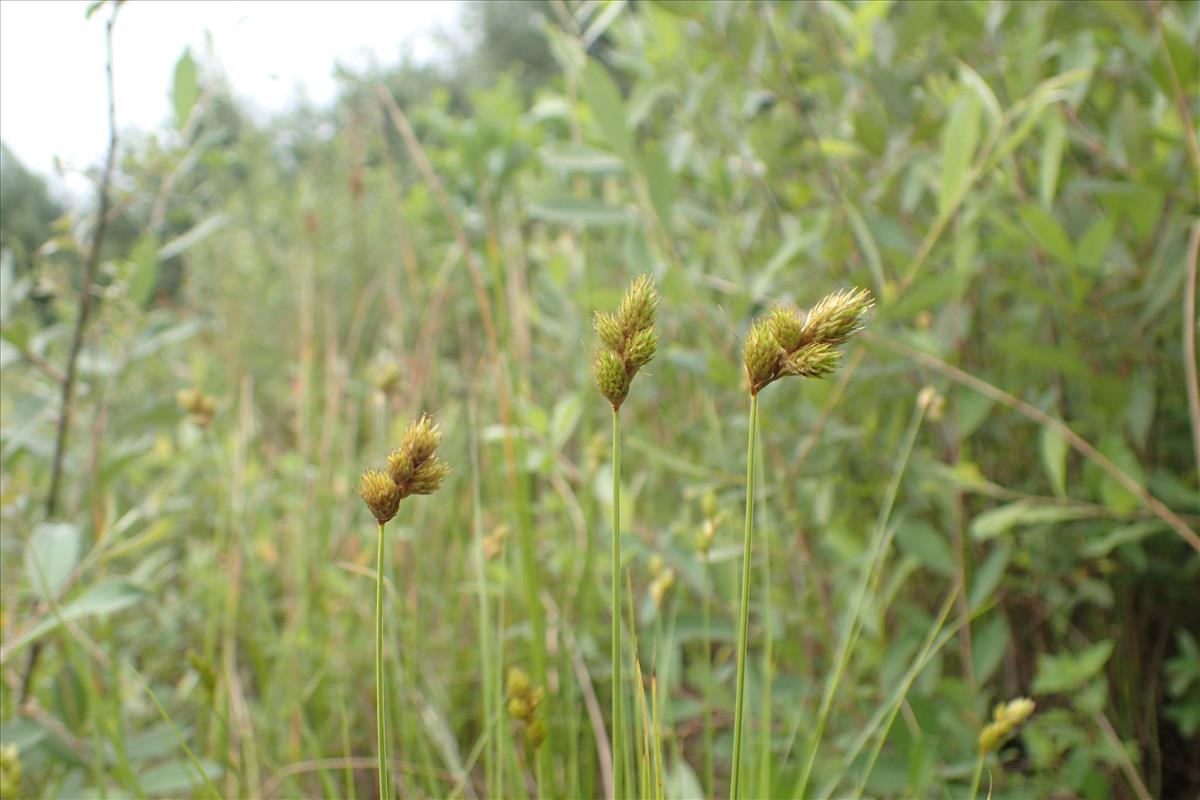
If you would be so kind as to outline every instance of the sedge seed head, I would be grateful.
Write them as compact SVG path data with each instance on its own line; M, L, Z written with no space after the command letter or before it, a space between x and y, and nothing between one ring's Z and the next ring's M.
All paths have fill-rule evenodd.
M418 466L433 455L440 443L442 436L440 425L435 424L431 416L424 413L420 418L410 423L402 437L400 450L406 452L414 465Z
M770 330L776 341L786 352L791 353L797 350L804 342L804 321L801 315L793 306L778 306L771 311L767 319Z
M401 499L413 495L427 495L437 491L451 471L449 467L434 455L442 437L442 430L429 415L423 415L409 424L402 437L400 447L388 455L388 474L398 490Z
M615 313L597 312L594 317L594 328L604 347L593 357L592 368L595 385L615 409L619 409L628 393L634 375L656 355L658 340L654 325L657 313L658 297L650 276L642 275L633 281Z
M547 736L547 727L545 722L541 717L537 717L528 722L525 728L525 736L530 749L537 750Z
M834 372L840 362L840 353L830 345L821 343L805 345L784 360L781 374L803 377L822 378Z
M451 474L451 468L436 456L432 456L413 471L412 477L405 487L410 495L430 495L439 489L444 481Z
M758 320L750 328L744 346L744 364L751 394L755 394L777 377L784 353L777 343L766 321Z
M657 313L658 297L650 275L641 275L635 279L626 293L619 307L616 315L627 338L636 332L644 330L654 325Z
M509 697L527 694L531 688L531 684L528 676L521 668L514 666L510 666L507 672L506 681L506 691Z
M620 356L610 350L600 350L594 357L592 365L594 383L599 391L606 397L615 409L619 409L628 393L630 385L630 377Z
M622 353L625 341L621 324L613 313L606 312L596 312L594 316L594 329L604 346L617 353Z
M408 452L402 449L398 449L391 452L388 457L388 473L395 484L399 487L405 487L412 478L416 466Z
M993 720L981 730L978 741L979 754L984 755L994 750L1008 738L1033 712L1035 708L1035 702L1028 698L1017 698L1011 701L997 705L994 711Z
M664 600L670 589L673 585L675 577L674 571L670 568L666 568L655 577L650 586L650 593L654 604L656 608L661 608Z
M804 336L808 341L822 342L835 346L843 344L853 335L862 329L866 315L875 306L870 292L864 289L838 291L826 296L810 309L804 323Z
M625 353L627 364L635 372L643 366L651 361L656 354L658 338L655 329L651 327L642 330L633 335L626 346Z
M374 469L369 469L363 473L359 491L360 495L380 525L386 524L396 515L401 498L400 489L388 474Z

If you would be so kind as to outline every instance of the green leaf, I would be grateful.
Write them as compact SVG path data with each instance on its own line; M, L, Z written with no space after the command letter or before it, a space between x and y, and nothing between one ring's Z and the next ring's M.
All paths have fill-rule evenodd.
M1150 429L1153 421L1156 404L1155 372L1151 369L1143 368L1136 371L1131 382L1127 414L1127 421L1130 433L1135 443L1143 449L1147 446Z
M1072 265L1075 260L1074 248L1069 237L1055 218L1045 209L1036 205L1028 204L1021 207L1018 213L1027 230L1046 253L1065 265Z
M132 585L118 580L109 580L94 585L75 600L61 607L58 614L49 614L36 625L14 639L5 642L3 657L6 661L12 654L46 634L58 628L61 624L95 616L106 616L131 606L143 599L147 593Z
M158 796L167 795L179 795L205 782L189 759L183 758L170 761L145 770L139 776L139 784L145 794ZM209 781L219 778L224 774L223 766L211 761L201 759L200 766L206 774Z
M600 201L570 198L556 198L532 205L528 213L532 218L554 223L577 223L587 227L603 227L624 225L632 221L633 217L629 209L623 206L615 206Z
M1037 504L1021 500L981 513L971 521L971 534L974 539L984 541L994 538L1018 527L1056 523L1094 517L1097 512L1088 508Z
M1103 640L1078 653L1066 653L1059 655L1043 654L1039 657L1037 675L1033 685L1033 691L1038 694L1067 692L1080 688L1098 673L1109 659L1113 649L1113 641Z
M902 552L915 558L924 566L941 575L952 576L957 572L956 560L945 534L941 533L925 522L916 521L906 523L900 526L896 534L897 543Z
M1043 206L1047 208L1052 207L1056 192L1065 141L1065 125L1061 116L1055 113L1046 123L1039 168L1039 196Z
M158 258L165 261L180 254L189 248L218 230L229 221L229 216L223 212L218 212L198 223L188 231L164 245L158 252Z
M624 104L617 86L605 68L598 61L589 60L584 69L581 85L584 97L592 111L609 145L628 162L632 162L634 154L632 133L629 129Z
M1108 215L1102 215L1092 223L1082 236L1076 251L1076 259L1079 264L1094 271L1101 267L1107 254L1116 229L1115 219Z
M998 667L1010 641L1010 630L1005 615L994 610L988 616L986 621L977 627L972 637L972 666L975 680L980 683L986 683Z
M971 585L968 595L968 605L971 610L977 609L986 603L998 586L1007 568L1011 553L1010 545L1004 544L995 549L974 572L971 579Z
M960 96L951 109L949 116L943 128L941 144L942 163L941 182L939 196L939 214L948 214L954 198L964 185L969 167L978 143L980 131L980 102L974 94Z
M79 562L82 555L82 538L80 530L76 526L66 523L41 523L35 529L25 550L25 566L27 578L42 599L48 600L54 598Z
M1056 496L1066 497L1066 458L1068 449L1066 441L1056 429L1049 426L1043 426L1040 435L1040 449L1042 461Z
M190 54L190 50L185 50L177 62L174 71L172 99L177 125L180 129L184 128L199 97L199 91L197 71L195 63Z
M669 233L672 227L672 209L675 198L675 179L664 152L656 145L648 145L640 160L642 170L652 204L661 224Z
M130 254L130 258L133 264L133 269L129 286L129 292L130 300L137 306L143 306L149 300L157 282L159 262L158 255L159 244L157 237L153 234L146 234L137 243Z
M1119 434L1111 432L1100 441L1097 449L1137 483L1144 486L1145 482L1141 465L1137 457ZM1121 514L1128 513L1139 507L1141 501L1123 485L1106 473L1102 476L1100 488L1101 499L1108 507Z
M1157 520L1143 520L1129 524L1118 526L1101 538L1089 540L1083 547L1081 551L1082 555L1090 559L1106 557L1116 548L1122 545L1137 542L1149 535L1166 530L1164 524Z
M605 174L619 172L624 169L624 163L620 158L607 151L592 147L567 143L554 143L541 148L540 155L547 165L568 171L592 174Z
M583 399L579 392L573 392L560 399L555 405L549 425L549 439L555 448L560 449L565 445L576 428L582 413L583 405Z

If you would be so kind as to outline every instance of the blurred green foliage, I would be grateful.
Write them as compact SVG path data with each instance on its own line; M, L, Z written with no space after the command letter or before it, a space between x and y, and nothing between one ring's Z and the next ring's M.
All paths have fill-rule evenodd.
M939 797L965 794L980 732L997 701L1030 694L1039 710L990 764L993 796L1193 797L1198 789L1200 557L1167 518L1061 433L961 379L973 376L1065 424L1193 533L1200 525L1200 497L1183 344L1189 232L1197 226L1200 7L1193 3L708 3L675 1L485 5L474 12L478 46L454 65L403 65L384 74L343 74L340 101L263 121L237 107L235 78L186 53L175 70L171 127L127 142L75 397L60 514L42 519L66 353L93 216L58 210L5 152L0 317L3 606L2 743L17 746L23 797L209 796L181 740L225 797L371 795L372 787L371 521L352 490L359 471L422 409L441 419L454 475L439 496L403 507L392 528L393 747L403 796L474 796L483 787L483 742L505 736L505 794L524 794L529 765L512 728L482 713L472 530L487 542L486 584L504 664L528 668L530 627L507 532L532 526L547 613L549 796L599 796L601 767L587 701L608 708L605 540L608 534L607 405L589 385L590 312L612 306L631 274L653 273L661 290L660 355L625 406L622 507L644 675L661 679L668 796L702 793L702 700L710 682L717 704L717 795L726 791L746 405L739 346L749 320L778 299L805 305L838 287L870 286L880 306L840 377L764 393L756 577L771 597L753 596L750 716L770 685L774 727L749 743L758 796L790 796L877 521L895 542L867 601L810 786L812 793ZM858 740L885 699L904 686L899 716L879 732L877 762ZM649 597L652 555L678 576L664 603ZM175 400L179 389L212 395L216 411L199 417ZM715 657L703 656L700 598L713 602ZM917 659L947 597L953 601L935 652ZM717 525L708 571L695 553L706 520ZM45 645L24 704L20 692L33 642ZM920 424L911 457L896 465L911 420ZM880 514L890 483L898 493L890 516Z

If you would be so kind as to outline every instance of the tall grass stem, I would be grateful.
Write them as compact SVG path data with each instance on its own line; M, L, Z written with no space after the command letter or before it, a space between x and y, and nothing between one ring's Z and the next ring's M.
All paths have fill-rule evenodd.
M390 798L389 787L386 718L386 694L383 673L384 634L383 623L383 588L384 546L385 540L383 524L378 524L375 611L375 679L377 730L377 749L379 793L380 798Z
M613 788L614 800L622 797L624 770L624 735L622 713L621 648L621 604L620 503L620 433L619 410L615 407L612 412L612 454L613 458L612 495L612 523L611 588L612 618L611 641Z
M749 584L751 572L751 551L753 531L755 446L758 410L758 393L752 393L751 397L747 451L746 488L746 509L743 550L743 563L740 599L734 732L730 790L730 800L737 800L740 796L740 775L745 705L744 701L749 619Z

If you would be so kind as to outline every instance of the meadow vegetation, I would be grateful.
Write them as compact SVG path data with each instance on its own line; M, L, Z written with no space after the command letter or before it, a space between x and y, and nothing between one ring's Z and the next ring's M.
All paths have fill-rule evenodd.
M202 53L183 53L173 73L173 119L152 134L120 129L121 84L138 76L114 74L117 149L95 174L99 203L65 210L4 151L0 274L1 794L4 798L427 797L1195 797L1200 779L1200 404L1195 343L1200 209L1200 4L1165 2L552 2L469 6L473 43L439 61L341 73L337 103L263 119L237 101L238 82ZM126 6L97 6L92 21L119 51Z

